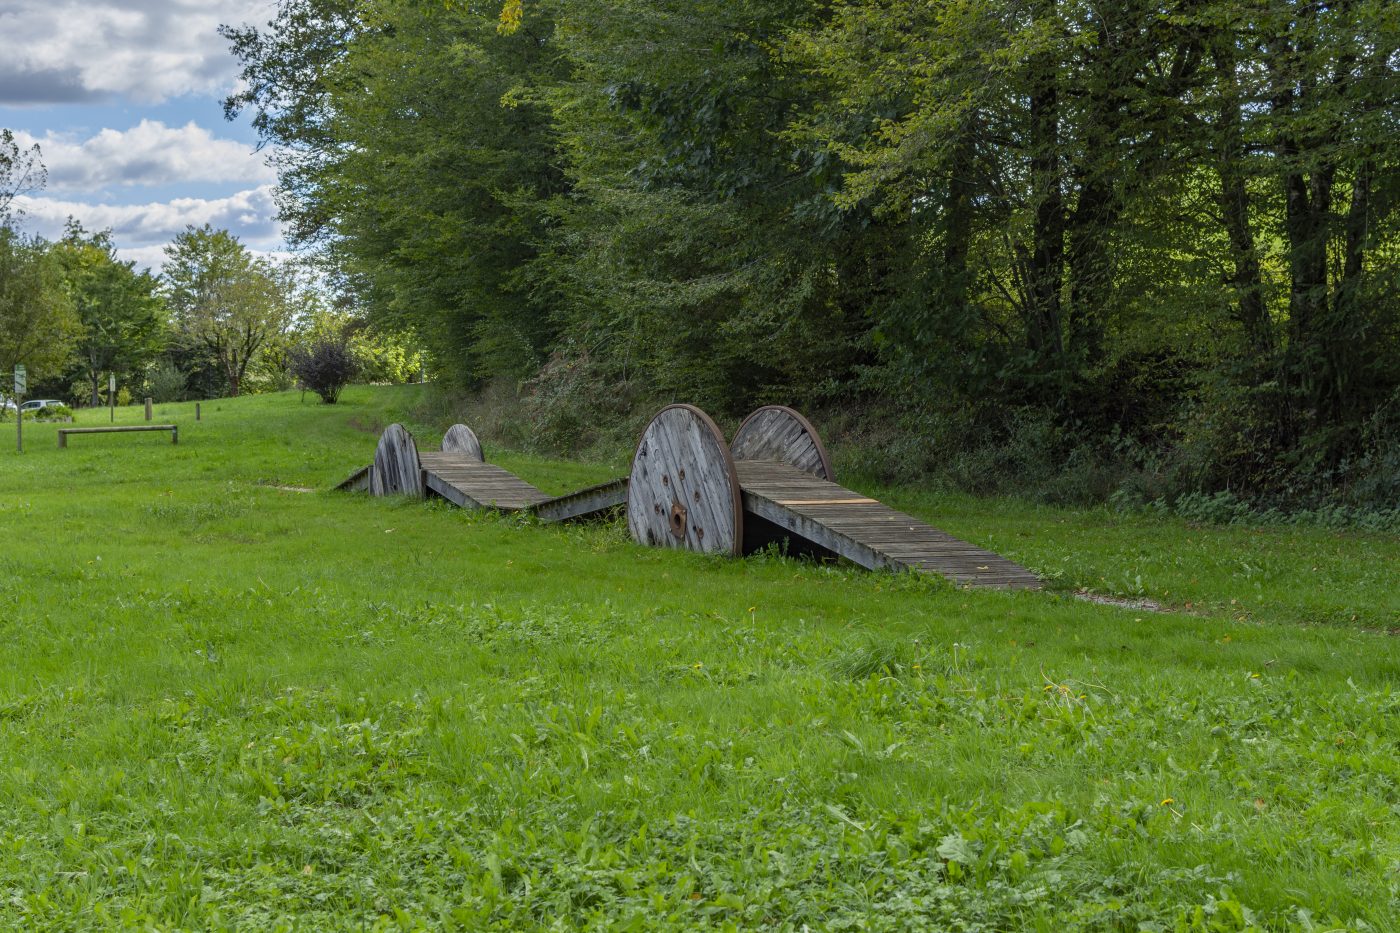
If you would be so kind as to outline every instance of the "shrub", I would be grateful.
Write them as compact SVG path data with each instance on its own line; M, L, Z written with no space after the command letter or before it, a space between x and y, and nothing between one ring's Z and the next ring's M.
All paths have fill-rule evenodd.
M66 422L72 420L72 411L67 405L51 405L44 408L25 412L24 417L25 421L46 422Z
M146 383L146 393L157 403L165 403L184 400L187 384L187 376L180 368L167 360L159 363L148 373Z
M359 367L347 340L343 337L317 337L288 351L288 367L301 386L317 393L326 404L336 403L342 390L354 377Z

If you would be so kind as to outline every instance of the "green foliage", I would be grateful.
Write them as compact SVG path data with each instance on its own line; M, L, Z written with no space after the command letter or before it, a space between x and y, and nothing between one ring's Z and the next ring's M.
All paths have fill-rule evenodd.
M1056 501L1246 491L1254 506L1384 503L1396 474L1371 434L1400 385L1400 31L1388 0L1344 4L1082 1L631 0L489 4L288 0L268 29L227 30L247 85L227 106L249 109L266 140L282 147L281 184L297 241L320 248L346 298L381 332L418 334L441 381L472 388L493 375L531 384L549 437L576 448L599 414L626 420L658 402L687 399L729 418L767 401L879 412L891 425L926 419L982 432L936 449L933 470L977 479L993 459L1039 478Z
M42 161L39 145L35 144L26 149L21 149L10 129L0 127L0 227L13 222L11 204L16 196L44 187L48 173Z
M23 236L10 226L0 223L0 373L11 374L16 364L25 365L30 383L60 374L72 357L75 343L81 333L81 322L74 310L72 299L64 288L62 264L44 242ZM0 381L0 392L7 397L14 387L7 377Z
M156 402L160 403L180 401L184 399L186 390L187 376L180 368L168 360L160 360L148 371L143 391Z
M553 331L550 316L534 302L520 271L535 253L545 222L539 204L561 188L546 113L531 102L502 103L518 85L557 71L558 54L534 28L550 29L544 22L510 36L497 32L495 11L430 3L390 3L370 11L326 0L284 4L270 30L226 30L251 82L227 104L231 112L251 107L255 123L284 149L284 180L293 196L288 209L294 238L305 244L323 243L373 324L383 333L417 333L434 356L453 361L444 378L466 385L500 373L525 374L537 365Z
M189 227L168 246L162 274L163 291L177 331L185 347L205 350L220 364L231 395L237 396L251 364L288 328L292 315L290 300L293 286L286 271L252 256L241 242L227 231L213 229L207 224L201 228ZM269 374L274 388L286 388L276 383L276 366Z
M158 283L149 272L136 272L133 263L118 260L109 230L89 235L77 222L70 220L63 239L52 247L63 268L63 277L83 328L76 350L78 365L68 378L87 383L82 397L88 404L97 405L109 374L115 374L120 384L138 381L166 345L169 338L167 312L157 293Z
M7 892L2 924L18 928L613 929L1385 930L1394 924L1396 697L1391 629L1400 626L1395 537L1303 527L1196 527L1175 517L1075 510L848 481L858 489L1055 577L1054 592L1006 594L782 558L733 561L634 546L617 525L548 526L434 505L322 492L371 455L377 425L404 420L427 449L443 424L414 419L422 389L349 387L334 409L284 393L206 403L199 423L189 403L161 407L182 429L178 448L159 435L91 436L58 451L52 424L27 428L26 454L0 449L0 527L22 529L5 543L0 624L9 673L0 683L0 881ZM570 463L493 448L493 459L555 493L609 477L617 465ZM1144 595L1174 611L1091 604L1069 596L1076 589Z
M41 422L64 422L71 421L73 417L73 412L68 406L61 404L57 405L50 405L40 409L25 413L25 421L31 420Z

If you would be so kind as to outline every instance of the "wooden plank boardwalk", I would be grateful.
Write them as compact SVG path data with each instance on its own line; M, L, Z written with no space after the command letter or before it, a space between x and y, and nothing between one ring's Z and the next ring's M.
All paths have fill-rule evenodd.
M456 453L440 452L422 452L420 457L426 488L464 508L493 508L503 511L516 511L526 509L552 498L547 494L500 467Z
M548 523L590 517L626 503L628 481L625 477L556 497L552 497L501 467L453 452L423 452L420 456L426 489L464 508L492 508L502 511L531 511Z
M597 515L626 504L629 481L627 477L621 477L610 481L540 502L530 508L542 521L553 522L581 519Z
M742 460L736 463L745 509L799 537L870 569L920 570L938 573L964 585L1013 589L1039 589L1043 583L1027 569L999 555L956 538L872 499L778 461Z

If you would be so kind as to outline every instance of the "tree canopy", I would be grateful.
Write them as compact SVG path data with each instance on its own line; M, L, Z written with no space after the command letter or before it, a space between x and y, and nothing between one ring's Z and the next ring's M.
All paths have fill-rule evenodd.
M496 375L531 376L546 394L566 382L605 405L642 397L684 398L732 415L761 400L878 407L941 436L1008 444L1029 419L1053 439L1043 456L1126 458L1195 488L1252 488L1283 496L1354 481L1400 439L1400 26L1390 0L1173 0L1167 3L974 0L518 0L496 5L397 0L284 0L267 28L226 28L246 81L227 109L252 111L256 127L280 150L282 209L297 242L323 251L344 291L379 326L420 334L443 376L470 386Z
M77 340L78 376L87 386L90 405L99 405L99 391L108 373L116 374L123 385L142 382L148 368L160 354L167 341L165 309L158 294L158 280L148 272L136 270L133 262L119 260L109 231L90 233L71 220L64 238L53 247L81 325L81 334Z
M251 362L263 344L286 329L293 315L287 301L287 282L269 262L254 257L240 241L226 230L215 230L207 224L201 228L189 227L166 248L167 259L162 272L163 291L175 328L186 346L206 349L220 365L232 395L236 397Z
M0 395L9 396L13 387L8 377L18 363L25 365L30 381L41 380L60 372L71 358L82 327L63 282L61 265L42 242L25 237L9 226L0 225L0 377Z

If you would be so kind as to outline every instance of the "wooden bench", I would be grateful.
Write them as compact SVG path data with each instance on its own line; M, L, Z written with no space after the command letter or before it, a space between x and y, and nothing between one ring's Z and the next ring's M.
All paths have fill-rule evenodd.
M167 431L171 432L173 444L178 444L178 426L173 424L162 425L120 426L100 427L64 428L58 429L58 448L67 448L67 437L71 434L92 434Z

